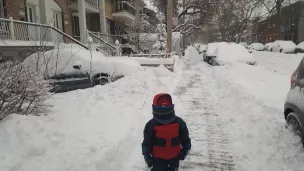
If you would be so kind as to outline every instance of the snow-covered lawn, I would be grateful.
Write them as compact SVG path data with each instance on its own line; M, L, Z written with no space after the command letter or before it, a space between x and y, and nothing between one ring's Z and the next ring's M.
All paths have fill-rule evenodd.
M142 133L145 123L152 117L151 110L151 105L153 97L156 93L167 92L171 93L176 107L176 113L187 121L192 141L193 147L186 161L182 162L180 170L184 171L221 170L252 171L288 171L301 171L304 164L304 155L300 139L292 135L290 131L285 128L283 114L283 106L289 87L291 73L292 74L302 56L263 52L254 52L258 65L254 66L243 64L231 64L223 66L212 67L203 62L194 48L189 48L186 52L186 57L176 61L175 73L171 73L162 66L155 68L143 68L138 72L103 87L99 86L93 88L54 95L49 103L54 105L48 116L39 117L12 115L0 123L0 171L139 171L146 170L141 151Z

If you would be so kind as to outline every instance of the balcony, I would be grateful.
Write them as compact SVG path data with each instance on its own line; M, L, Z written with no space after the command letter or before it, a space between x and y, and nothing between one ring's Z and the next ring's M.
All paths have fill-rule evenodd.
M86 8L86 12L89 13L99 13L99 0L85 0ZM78 11L78 0L70 0L70 3L69 8L73 9Z
M145 25L150 25L149 18L150 17L145 14L141 14L140 19L141 17L141 23Z
M116 6L112 15L115 18L113 19L124 21L135 21L135 19L136 9L134 5L132 5L130 0L128 2L128 0L126 1L118 1Z

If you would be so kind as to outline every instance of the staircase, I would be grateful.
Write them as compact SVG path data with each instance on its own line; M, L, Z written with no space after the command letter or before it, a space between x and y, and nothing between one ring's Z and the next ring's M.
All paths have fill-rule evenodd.
M50 50L56 48L80 48L89 49L87 45L77 40L69 35L54 27L50 25L46 25L42 24L26 22L17 20L0 18L0 44L1 56L15 56L14 52L19 52L20 58L24 58L34 53L39 49L46 50ZM113 55L115 51L116 47L90 33L88 34L94 39L94 44L97 48L102 50L103 54L109 55ZM11 49L6 51L2 49ZM29 49L33 49L30 52Z

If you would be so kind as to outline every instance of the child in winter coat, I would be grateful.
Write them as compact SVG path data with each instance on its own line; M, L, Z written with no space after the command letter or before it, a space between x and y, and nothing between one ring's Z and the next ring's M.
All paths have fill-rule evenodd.
M171 96L168 94L162 93L164 94L159 94L154 97L152 108L153 108L153 118L146 125L144 131L144 139L142 145L142 153L144 156L145 161L148 167L153 167L151 171L177 171L179 166L179 160L183 160L187 157L188 152L191 148L191 141L189 137L188 129L185 122L179 117L175 115L174 107Z

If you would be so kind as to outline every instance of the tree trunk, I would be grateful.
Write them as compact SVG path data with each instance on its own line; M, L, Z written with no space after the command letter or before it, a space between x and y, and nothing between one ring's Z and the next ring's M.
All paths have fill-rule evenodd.
M281 14L282 4L283 0L277 0L276 3L276 9L277 15L275 21L276 19L276 26L278 30L278 39L281 39L282 33L281 35L281 30L280 28L282 24L281 23Z

